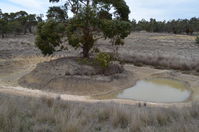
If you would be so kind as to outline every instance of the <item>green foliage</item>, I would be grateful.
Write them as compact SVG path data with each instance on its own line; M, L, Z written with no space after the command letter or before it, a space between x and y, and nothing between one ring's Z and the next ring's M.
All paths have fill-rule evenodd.
M108 67L111 61L111 57L108 53L104 53L103 52L99 53L96 57L97 64L98 63L99 63L101 67L106 68Z
M124 0L71 0L67 0L65 4L65 8L68 12L69 9L74 15L73 18L68 19L67 22L67 29L66 31L69 44L75 48L81 47L83 51L82 52L84 57L88 58L91 50L94 46L96 41L100 38L105 37L103 38L108 38L112 40L113 44L121 45L123 42L122 40L130 34L131 25L128 21L128 16L130 12L129 8ZM51 2L58 2L61 0L48 0Z
M16 35L17 34L19 34L23 32L23 27L19 21L13 21L9 23L8 22L8 27L11 29L13 29L9 31Z
M196 39L196 43L199 44L199 36L197 36Z
M123 39L129 35L131 31L131 24L129 22L118 20L101 20L101 27L102 31L104 34L105 38L113 39L112 40L112 44L117 45L122 45L124 44L122 40Z
M24 11L21 11L13 13L2 13L1 9L0 12L0 33L3 39L3 36L4 38L6 34L14 34L14 35L23 33L26 34L28 32L32 33L32 27L35 27L37 24L36 15L34 14L29 14Z
M57 6L52 6L54 7L50 7L47 13L47 17L48 19L52 19L59 22L63 22L67 20L68 16L66 10L66 8L65 10L63 6L62 8Z
M115 14L115 15L118 19L128 21L130 12L130 10L128 6L124 0L93 0L96 5L99 4L108 6L112 5L115 9L116 10L114 14Z
M56 52L56 47L59 47L61 43L61 40L63 36L65 30L65 26L63 24L56 22L52 20L51 20L44 23L44 22L39 24L38 26L36 39L36 43L37 47L41 50L44 55L49 55L53 53L55 50Z
M140 31L144 30L148 32L164 32L173 33L177 34L184 33L191 35L194 33L192 32L199 32L199 18L191 18L190 20L186 19L182 19L167 21L169 22L163 21L156 21L156 19L150 19L150 21L146 21L145 19L140 20L137 24L135 20L132 21L133 29L131 30L136 31Z

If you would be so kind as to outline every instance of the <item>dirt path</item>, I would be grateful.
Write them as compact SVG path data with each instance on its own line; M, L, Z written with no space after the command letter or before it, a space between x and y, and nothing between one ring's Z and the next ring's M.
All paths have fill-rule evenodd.
M38 98L46 97L44 98L59 99L65 101L74 101L90 103L116 103L120 104L137 105L144 105L144 103L148 104L147 105L147 106L154 107L169 107L176 106L178 107L191 106L191 103L156 103L139 101L130 100L120 99L113 99L101 100L91 99L90 97L86 96L79 96L64 94L59 94L45 91L37 90L27 89L29 88L18 87L4 86L0 85L0 93L8 94L12 95L21 96L33 97Z

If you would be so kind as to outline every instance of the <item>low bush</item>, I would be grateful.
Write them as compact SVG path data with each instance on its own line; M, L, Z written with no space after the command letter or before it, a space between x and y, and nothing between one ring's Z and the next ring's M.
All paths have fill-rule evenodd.
M196 39L196 43L199 44L199 36L197 36Z
M97 64L98 62L100 66L104 68L107 68L110 64L111 60L111 56L107 53L106 53L100 52L102 53L99 53L96 57Z

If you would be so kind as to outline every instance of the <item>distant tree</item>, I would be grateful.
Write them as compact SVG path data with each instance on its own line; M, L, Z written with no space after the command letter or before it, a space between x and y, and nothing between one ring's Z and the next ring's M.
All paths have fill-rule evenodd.
M135 31L136 29L136 20L134 18L131 23L132 23L132 31Z
M21 24L19 21L12 21L8 23L8 27L11 29L10 32L15 35L15 36L20 34L24 32L24 26L22 25Z
M40 14L36 16L36 19L38 23L43 22L43 18L45 16L42 14Z
M4 15L0 9L0 29L1 37L4 38L6 33L9 31L8 24L8 15L6 12Z
M14 12L10 13L3 13L0 9L0 33L2 38L3 38L9 34L14 34L16 36L18 34L22 34L22 33L26 34L27 32L32 33L32 28L37 26L38 21L35 14L28 14L27 12L23 11Z
M4 38L3 29L4 22L3 19L3 14L0 8L0 33L2 38Z
M15 16L17 21L21 24L23 29L23 33L26 34L27 33L28 19L28 13L24 11L20 11L15 13L17 14Z
M73 13L73 17L68 20L67 25L66 34L68 39L68 43L72 46L76 48L81 47L83 51L83 57L84 57L88 58L91 50L94 46L95 42L100 38L102 38L102 37L111 39L112 44L116 45L123 44L122 38L123 39L129 35L131 31L131 24L128 19L128 16L130 12L129 8L124 0L71 0L67 0L65 4L66 9L69 10ZM44 45L40 47L47 47L49 46L50 51L47 53L49 54L53 53L54 50L57 45L58 44L53 44L47 45L50 44L46 42L40 41L41 42L35 41L40 45ZM61 0L48 0L51 2L58 2ZM46 36L41 37L39 33L38 37L42 39L46 37ZM61 38L57 37L58 40ZM61 41L56 41L56 42L60 42ZM42 48L39 49L43 50Z
M37 24L36 15L34 14L29 14L27 17L26 28L24 28L30 32L28 33L32 33L32 28L36 26Z
M153 32L166 32L171 33L171 32L175 34L179 34L186 33L188 35L192 35L194 31L195 32L199 32L199 18L195 18L195 17L189 20L187 19L182 19L167 21L169 22L163 21L157 21L154 19L150 19L150 21L146 21L145 19L140 20L136 25L134 24L136 23L132 22L132 26L133 24L136 28L137 31L146 30L144 31ZM134 30L133 28L132 30Z

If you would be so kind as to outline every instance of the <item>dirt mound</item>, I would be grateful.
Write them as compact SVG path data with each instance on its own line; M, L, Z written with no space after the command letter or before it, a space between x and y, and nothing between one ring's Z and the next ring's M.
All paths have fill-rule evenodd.
M43 89L58 92L64 92L69 94L82 95L90 95L101 94L115 90L129 87L133 85L136 79L132 79L132 74L131 74L124 70L122 66L117 63L112 64L105 70L95 64L86 64L81 62L81 59L77 58L61 58L59 59L53 60L51 61L38 64L36 68L30 73L26 75L19 80L19 84L26 87L34 88L39 89Z

